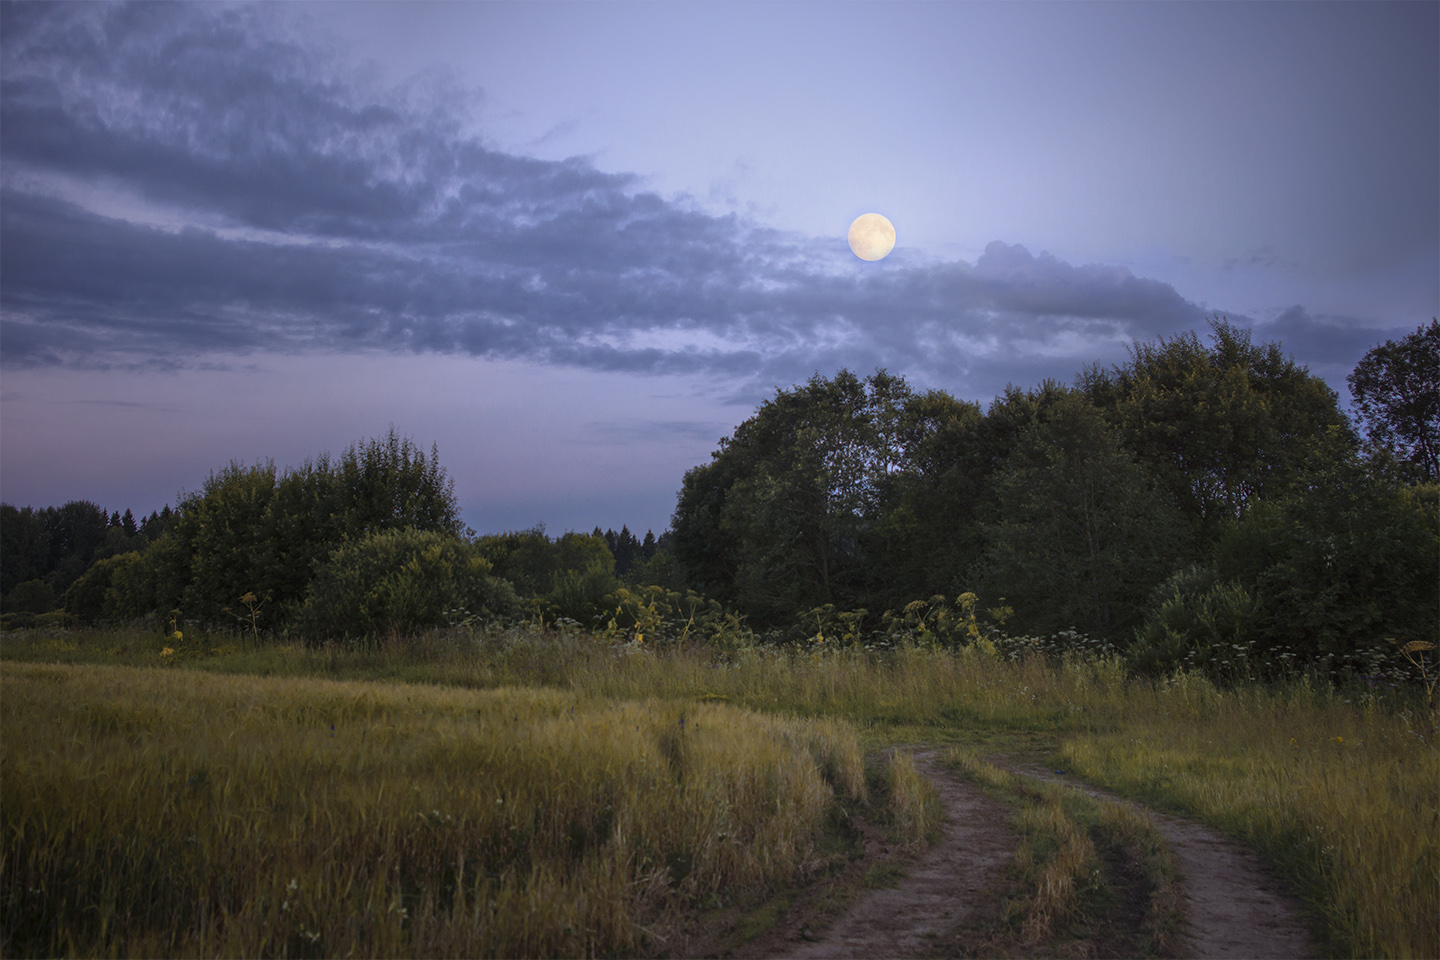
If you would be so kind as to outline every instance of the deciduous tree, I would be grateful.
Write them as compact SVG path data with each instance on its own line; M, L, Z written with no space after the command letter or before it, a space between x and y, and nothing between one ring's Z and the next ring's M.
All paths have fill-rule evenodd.
M1150 591L1168 574L1183 552L1186 530L1182 520L1157 489L1153 476L1123 447L1117 430L1080 394L1073 391L1052 404L1043 417L1023 431L1016 446L994 476L989 496L990 520L985 527L987 543L983 581L987 601L1002 599L1015 610L1011 625L1025 631L1046 634L1070 627L1105 639L1127 638Z
M1371 443L1414 467L1419 479L1431 482L1440 481L1440 321L1434 320L1398 341L1388 341L1369 350L1347 379L1359 418Z
M1227 522L1241 515L1250 503L1282 493L1294 478L1307 441L1331 427L1348 430L1333 390L1285 354L1278 343L1252 344L1249 332L1216 319L1208 347L1192 332L1133 346L1130 361L1107 370L1088 368L1077 384L1120 430L1125 445L1156 472L1171 502L1190 521L1199 545L1213 542Z
M909 455L903 430L904 412L913 395L903 379L880 370L863 380L844 369L831 380L816 376L793 390L780 390L726 440L709 463L688 473L672 524L676 554L689 571L694 584L732 601L761 622L789 621L797 611L828 604L853 606L864 592L868 551L874 544L878 523L894 493L895 477L907 468Z

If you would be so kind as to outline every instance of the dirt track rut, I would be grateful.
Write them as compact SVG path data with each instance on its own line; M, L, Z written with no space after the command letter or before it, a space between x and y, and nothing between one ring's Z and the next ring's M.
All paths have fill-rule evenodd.
M933 957L955 955L958 931L995 900L993 891L1011 857L1017 839L1008 824L1009 809L939 763L933 753L921 753L915 759L936 786L950 816L941 838L907 869L894 887L866 892L824 931L775 931L765 955L808 960L823 958ZM1203 958L1294 958L1312 956L1313 945L1299 905L1255 855L1204 826L1132 804L1149 816L1174 851L1182 871L1187 925L1180 942L1180 956ZM1129 802L1060 774L1025 765L1009 766L1017 772L1081 789L1094 796L1123 803Z
M952 933L971 918L1013 853L1015 838L1007 823L1008 811L1004 805L973 788L938 764L931 754L916 754L917 763L935 785L950 816L940 839L906 870L896 886L869 892L815 941L788 945L780 955L803 960L834 958L916 957L934 956L941 945L953 940Z
M1038 779L1065 784L1098 798L1124 804L1145 813L1172 849L1182 871L1187 922L1180 954L1190 958L1252 958L1256 960L1313 956L1313 942L1301 918L1304 909L1254 853L1230 841L1209 827L1155 811L1059 773L1022 765L1011 769Z

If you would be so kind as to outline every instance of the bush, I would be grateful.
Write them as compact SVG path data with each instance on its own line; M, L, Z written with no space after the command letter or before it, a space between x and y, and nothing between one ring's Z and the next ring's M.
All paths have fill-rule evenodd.
M471 545L451 534L407 528L378 531L337 548L318 570L299 616L299 629L308 640L371 638L389 634L408 634L475 617L514 616L520 607L511 584L490 576L491 566Z
M1272 662L1290 652L1304 663L1343 673L1373 673L1372 651L1392 637L1400 643L1437 641L1436 609L1440 609L1440 579L1436 575L1436 559L1440 554L1440 487L1428 483L1409 488L1373 474L1360 463L1337 461L1321 465L1296 494L1256 506L1223 534L1216 550L1216 570L1222 579L1242 584L1260 605L1255 618L1257 654Z
M115 621L130 621L143 615L153 607L153 588L147 589L147 568L140 552L131 552L98 561L65 592L64 608L81 623L94 623L102 620Z
M492 565L494 574L509 581L522 596L529 598L546 598L554 592L564 605L588 577L614 576L615 561L603 535L568 532L553 540L545 532L543 524L530 529L480 537L476 544L481 555ZM565 613L578 621L584 618L573 613ZM592 574L592 568L602 568L601 572ZM614 589L614 583L601 593Z
M43 614L54 608L54 591L50 584L38 578L17 584L4 601L4 608L6 613L20 613Z
M588 626L592 625L607 612L607 597L617 589L618 583L613 573L613 562L593 561L582 570L563 570L555 576L554 586L544 597L554 615L570 619Z
M604 598L603 603L610 615L599 635L611 639L621 638L631 642L703 642L717 649L731 648L745 641L749 634L736 615L726 612L720 604L693 591L680 592L653 585L632 588L622 587Z
M1214 680L1252 679L1261 665L1252 662L1260 606L1253 594L1239 583L1222 581L1213 566L1192 565L1177 572L1153 594L1148 612L1127 654L1132 669L1140 674L1165 675L1183 667L1201 669ZM1264 672L1277 673L1293 665L1291 655L1282 652L1267 664Z
M209 624L232 623L231 609L247 592L266 598L268 626L284 626L305 601L315 571L341 543L384 530L421 529L458 537L464 530L451 482L439 464L434 447L429 455L392 429L385 437L353 445L335 461L326 455L281 472L272 461L248 466L236 461L207 479L201 492L184 498L172 528L146 551L152 577L150 611L183 610L186 618Z

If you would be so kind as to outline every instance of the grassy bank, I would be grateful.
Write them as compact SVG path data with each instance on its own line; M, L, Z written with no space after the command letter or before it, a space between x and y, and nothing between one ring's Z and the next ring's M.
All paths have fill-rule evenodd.
M804 716L821 715L849 719L867 727L916 728L930 736L969 735L978 729L1056 731L1113 727L1125 708L1125 666L1118 658L1074 660L1058 670L1039 657L1012 664L971 647L957 652L908 648L884 652L819 645L794 648L739 646L725 650L707 646L667 647L599 640L578 631L514 629L439 632L360 647L257 643L235 634L197 635L178 640L137 630L20 631L0 635L0 658L30 662L190 667L223 673L435 684L477 689L545 686L616 698L703 699Z

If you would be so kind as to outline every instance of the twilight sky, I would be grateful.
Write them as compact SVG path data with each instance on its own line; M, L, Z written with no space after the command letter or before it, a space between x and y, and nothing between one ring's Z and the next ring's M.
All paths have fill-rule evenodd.
M1283 346L1349 400L1344 377L1370 346L1412 331L1440 311L1440 3L492 4L7 4L0 9L0 498L37 507L79 498L148 514L232 460L290 463L395 429L438 451L475 529L665 529L682 476L773 391L846 366L864 375L878 367L985 404L1007 385L1072 379L1085 364L1123 362L1129 343L1206 326L1217 312ZM852 218L874 210L896 225L896 251L876 263L855 258L844 237Z

